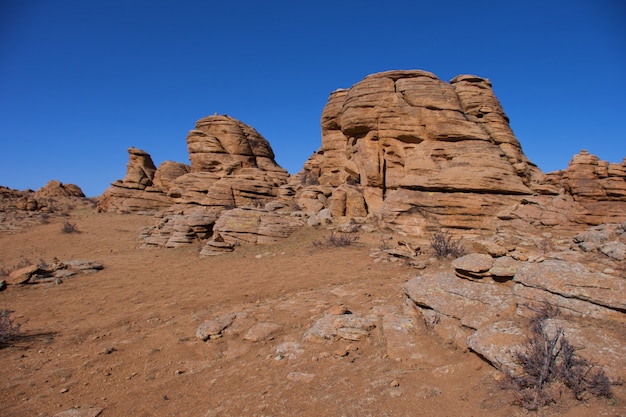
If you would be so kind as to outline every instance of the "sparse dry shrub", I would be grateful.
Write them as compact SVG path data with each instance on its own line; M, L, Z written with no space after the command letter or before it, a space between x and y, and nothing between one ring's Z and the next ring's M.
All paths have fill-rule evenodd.
M516 398L516 403L527 410L536 410L556 401L555 385L562 384L571 390L577 400L584 400L587 394L608 398L612 398L611 382L602 369L596 367L586 359L576 355L576 350L567 339L562 328L558 327L551 336L543 327L543 323L546 319L558 316L559 309L546 303L541 308L535 309L537 316L531 319L530 334L526 343L520 351L516 352L514 357L516 362L521 368L521 372L517 374L507 373L504 383L504 387L512 390Z
M80 231L75 223L71 223L66 221L65 223L64 221L61 231L63 233L69 234L74 233L80 233Z
M436 258L441 259L451 256L452 257L458 257L464 255L464 249L461 244L461 240L453 240L453 236L447 231L443 232L438 232L431 235L430 244Z
M355 243L359 240L359 236L357 234L347 233L339 233L331 232L329 236L323 239L319 240L313 241L313 245L317 247L321 246L342 247L348 246Z
M10 316L14 312L11 310L2 309L0 312L0 345L3 345L12 340L19 332L20 324L15 323Z

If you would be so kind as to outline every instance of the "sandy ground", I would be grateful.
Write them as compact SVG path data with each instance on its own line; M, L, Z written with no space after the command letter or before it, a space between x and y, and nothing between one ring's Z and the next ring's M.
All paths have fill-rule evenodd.
M317 247L311 243L329 233L322 230L304 229L278 245L236 248L235 253L202 259L198 255L200 245L181 249L140 249L137 240L139 229L154 222L149 216L96 214L89 210L74 211L71 219L82 233L61 234L61 218L14 233L0 234L0 267L9 268L22 260L89 259L104 263L104 271L65 279L61 286L51 283L10 287L0 294L0 308L14 310L12 317L22 325L19 339L0 350L0 416L85 416L258 416L514 416L529 414L512 403L514 396L499 386L499 373L473 353L444 343L421 323L410 331L413 351L402 361L387 356L388 342L378 325L365 340L302 341L303 333L334 306L344 306L354 313L405 312L402 284L420 272L401 263L374 262L370 253L381 237L363 234L359 243L345 248ZM574 403L566 393L560 403L532 415L597 416L626 416L626 393L624 387L615 387L616 398ZM239 313L239 317L221 338L204 342L194 336L200 323L228 313ZM281 328L269 338L261 341L244 340L244 335L255 323L275 323Z

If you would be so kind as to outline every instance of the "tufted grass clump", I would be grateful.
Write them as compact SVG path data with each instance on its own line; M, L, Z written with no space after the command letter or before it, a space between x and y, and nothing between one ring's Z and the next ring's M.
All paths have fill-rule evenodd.
M317 247L321 246L342 247L349 246L359 240L359 236L355 234L351 233L339 233L331 232L329 236L320 240L313 241L313 245Z

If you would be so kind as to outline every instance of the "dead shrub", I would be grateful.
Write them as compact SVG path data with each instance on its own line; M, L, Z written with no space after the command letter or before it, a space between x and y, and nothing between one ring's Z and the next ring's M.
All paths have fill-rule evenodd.
M430 243L431 247L434 252L436 258L441 259L451 256L455 258L464 255L464 249L461 244L461 240L453 240L453 236L447 231L435 233L431 236Z
M355 234L349 233L339 233L331 232L329 236L320 240L313 241L313 245L317 247L323 246L340 247L345 247L357 242L359 240L359 236Z
M567 339L562 328L558 327L551 336L544 328L543 323L547 318L556 317L559 313L558 309L546 303L544 307L537 309L537 316L531 320L530 334L526 343L514 356L515 362L521 367L521 372L517 374L507 373L504 383L504 387L512 390L516 398L516 403L527 410L536 410L556 401L557 386L561 384L570 389L577 400L584 400L587 394L608 398L612 398L611 382L602 369L598 368L587 360L576 355L576 350Z
M61 230L62 233L69 234L76 233L80 233L80 231L75 223L71 223L66 221L67 222L64 222L62 227Z
M15 323L10 316L13 312L12 310L1 309L0 312L0 345L3 345L15 338L19 332L20 324Z

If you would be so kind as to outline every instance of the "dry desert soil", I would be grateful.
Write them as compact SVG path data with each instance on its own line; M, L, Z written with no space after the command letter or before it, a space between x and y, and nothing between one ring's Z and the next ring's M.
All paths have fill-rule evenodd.
M343 248L313 245L313 241L327 235L329 231L305 228L276 245L239 247L231 254L200 259L200 244L180 249L141 249L138 240L139 230L155 221L149 216L100 214L84 209L72 212L70 220L82 233L61 233L63 218L0 235L0 267L8 268L22 261L88 259L103 263L103 271L64 279L62 283L12 285L0 293L0 308L14 310L11 317L22 326L18 338L0 349L0 416L347 416L520 416L524 415L563 416L626 416L626 388L614 386L615 398L575 402L565 390L559 402L532 414L513 404L514 395L500 386L501 374L472 352L444 343L420 321L409 333L411 351L400 361L387 356L388 348L405 349L410 345L390 347L378 325L362 340L303 341L303 335L320 317L339 306L356 313L407 312L402 284L421 272L400 262L375 262L369 253L379 245L380 235L361 233L359 242ZM200 323L235 312L237 318L221 337L204 342L195 336ZM257 323L272 323L275 333L250 341L247 332ZM443 268L445 264L430 263L428 270Z

